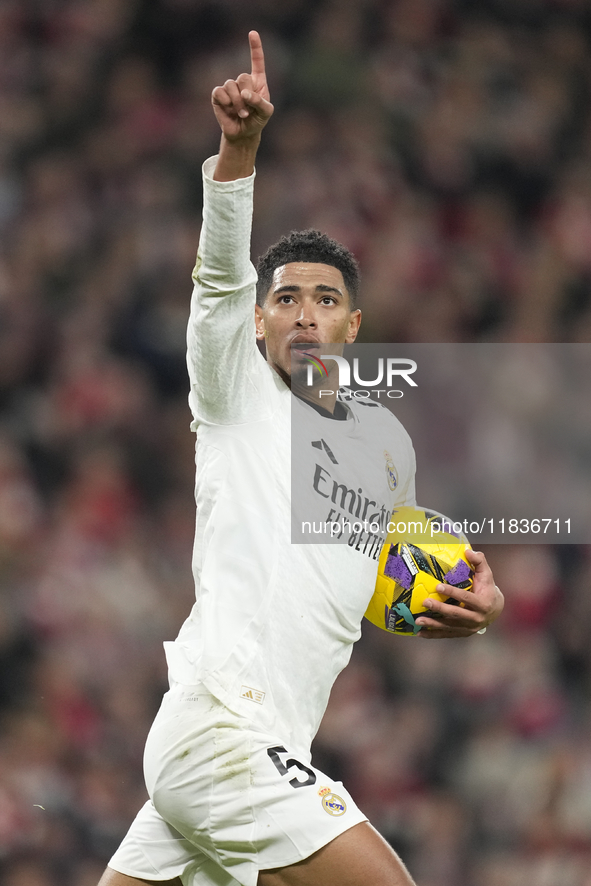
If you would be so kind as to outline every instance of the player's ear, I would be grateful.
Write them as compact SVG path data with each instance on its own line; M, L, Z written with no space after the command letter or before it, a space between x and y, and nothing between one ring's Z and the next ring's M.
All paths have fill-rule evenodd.
M255 317L256 337L258 340L262 340L266 337L265 330L265 326L263 314L263 311L260 305L256 304L255 307Z
M349 344L354 342L357 336L359 329L362 315L360 310L358 309L352 311L350 315L348 331L345 343Z

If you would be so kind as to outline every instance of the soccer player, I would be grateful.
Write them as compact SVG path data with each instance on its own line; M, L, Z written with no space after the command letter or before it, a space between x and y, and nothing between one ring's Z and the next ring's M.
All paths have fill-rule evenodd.
M188 335L190 402L197 434L195 573L197 600L175 643L165 643L171 685L146 742L145 773L149 797L108 866L99 886L131 886L158 881L193 886L412 886L411 878L396 854L371 826L344 787L312 766L309 749L337 675L347 663L375 582L376 559L356 544L290 544L292 375L291 344L312 350L317 344L354 342L362 315L353 305L358 283L356 263L346 249L321 235L306 233L283 239L262 258L258 280L249 258L254 162L263 128L272 114L259 34L250 32L251 71L212 90L213 108L222 130L220 154L204 164L204 219L197 261ZM326 507L337 500L336 489L363 495L365 511L414 503L414 455L408 435L388 409L334 398L322 405L296 400L297 415L311 434L303 464L315 470L311 498ZM441 619L420 618L426 637L468 636L488 626L501 612L502 598L482 553L469 554L475 573L473 594L445 586L448 595L465 603L465 609L432 601L432 609ZM341 475L340 449L361 440L367 463L353 482ZM259 354L254 337L265 338L267 361Z

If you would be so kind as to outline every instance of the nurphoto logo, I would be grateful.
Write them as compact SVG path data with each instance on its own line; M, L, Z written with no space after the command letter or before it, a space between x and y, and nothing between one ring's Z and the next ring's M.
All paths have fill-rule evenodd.
M359 390L352 392L356 398L367 398L374 394L379 397L381 393L385 393L387 397L398 398L403 397L403 391L393 389L395 381L402 380L412 387L417 387L417 382L411 377L417 369L417 364L414 360L406 358L382 357L378 358L374 378L369 379L361 378L360 366L358 357L354 357L352 371L349 360L342 355L332 354L313 354L308 351L301 351L308 363L306 383L309 387L318 383L314 376L314 370L323 378L328 378L330 371L324 361L332 361L337 364L338 378L338 388L349 388L351 384L351 375L356 384L366 388L372 388L372 391ZM334 394L335 390L322 390L318 392L320 397ZM384 381L386 387L378 388Z

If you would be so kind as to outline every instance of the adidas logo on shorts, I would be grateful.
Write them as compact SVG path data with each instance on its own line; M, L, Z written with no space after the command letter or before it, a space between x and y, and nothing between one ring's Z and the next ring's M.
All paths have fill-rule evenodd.
M265 692L243 685L240 691L240 697L244 698L262 705L264 701L265 696Z

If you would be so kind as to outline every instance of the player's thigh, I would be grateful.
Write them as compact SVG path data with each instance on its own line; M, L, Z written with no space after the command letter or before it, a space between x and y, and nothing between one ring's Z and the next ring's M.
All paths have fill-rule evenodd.
M363 822L346 831L312 855L302 861L288 867L259 872L258 886L370 886L414 886L414 883L400 859L389 845L368 822Z
M145 884L150 884L150 886L183 886L180 878L164 881L159 881L139 879L126 875L107 867L100 880L98 886L145 886Z

